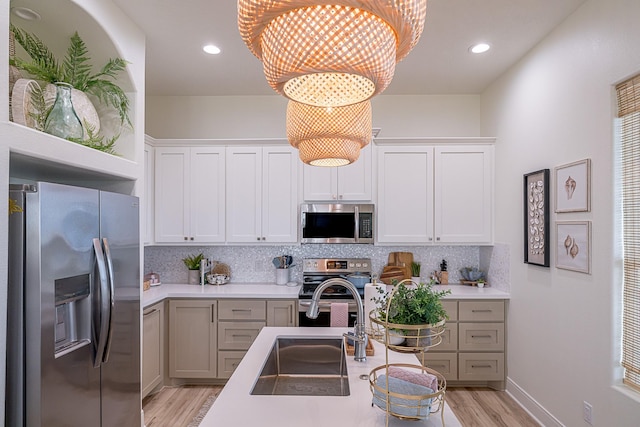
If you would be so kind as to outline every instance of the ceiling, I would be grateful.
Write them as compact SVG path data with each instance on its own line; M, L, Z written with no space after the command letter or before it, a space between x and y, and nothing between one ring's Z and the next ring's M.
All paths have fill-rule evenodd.
M384 94L404 95L409 94L478 94L512 65L577 8L585 0L428 0L425 29L419 42L407 57L397 65L394 79ZM251 54L240 37L237 28L237 2L232 0L113 0L147 35L146 95L275 95L263 76L261 62ZM489 52L478 55L469 54L468 47L479 41L489 42L493 46ZM211 42L222 48L222 53L214 56L205 54L201 47Z

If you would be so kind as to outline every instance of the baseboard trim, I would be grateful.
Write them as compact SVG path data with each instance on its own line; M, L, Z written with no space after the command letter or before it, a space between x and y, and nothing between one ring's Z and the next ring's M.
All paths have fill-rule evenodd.
M507 385L506 392L527 412L542 426L547 427L565 427L564 425L515 382L511 378L507 378Z

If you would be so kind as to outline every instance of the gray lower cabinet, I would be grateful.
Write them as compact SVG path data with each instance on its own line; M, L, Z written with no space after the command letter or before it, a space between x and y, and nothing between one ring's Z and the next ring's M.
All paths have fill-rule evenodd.
M145 397L158 386L163 383L164 363L164 323L165 319L164 310L164 302L160 302L144 310L143 315L143 331L142 354L142 397Z
M298 317L297 300L267 300L267 326L286 327L294 327L298 326Z
M297 300L273 300L240 298L242 299L177 299L169 301L169 377L181 379L197 378L204 379L228 379L236 368L263 327L268 326L297 326Z
M217 300L192 299L185 299L183 300L170 300L169 305L169 375L173 378L217 378Z
M463 385L484 385L499 389L504 389L506 384L505 349L506 325L505 321L506 300L447 300L442 302L449 316L441 344L430 349L425 355L425 365L442 373L450 386Z

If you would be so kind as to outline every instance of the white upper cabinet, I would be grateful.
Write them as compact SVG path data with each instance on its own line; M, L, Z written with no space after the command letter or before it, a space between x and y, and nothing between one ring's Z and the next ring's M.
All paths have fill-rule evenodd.
M433 241L433 147L417 146L380 146L378 150L378 198L376 207L378 230L377 241L381 243L428 243Z
M433 145L382 145L378 147L378 184L377 217L378 229L377 242L382 243L459 244L493 244L493 167L494 147L489 144L467 144Z
M493 243L493 167L494 147L485 145L467 146L439 146L435 148L435 177L434 181L435 231L436 243Z
M304 201L372 201L371 171L372 161L372 143L361 150L360 158L352 164L340 167L320 167L305 165L303 169L304 177Z
M155 175L154 160L154 147L145 143L144 148L144 166L145 170L143 202L141 205L142 212L141 216L142 222L142 228L143 244L148 245L154 243L154 201L155 197L154 190Z
M157 243L210 243L225 242L225 211L224 207L225 193L225 147L156 147L155 152L155 239Z
M298 160L297 151L289 146L244 147L227 147L227 171L226 226L227 242L234 243L292 243L297 242L298 180Z

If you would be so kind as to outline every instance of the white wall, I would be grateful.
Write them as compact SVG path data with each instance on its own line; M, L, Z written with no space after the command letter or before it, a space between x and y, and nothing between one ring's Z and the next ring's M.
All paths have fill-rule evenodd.
M286 99L277 95L272 96L238 96L198 97L180 96L160 97L148 96L146 104L146 134L158 139L217 139L240 138L285 138ZM480 95L393 96L381 95L372 100L373 127L381 128L380 137L421 137L480 136Z
M592 0L587 2L525 57L520 63L492 85L482 96L483 134L496 136L496 240L510 245L511 299L508 322L508 388L546 425L586 426L582 414L583 400L593 404L594 426L637 426L640 421L640 398L623 394L618 386L621 372L619 368L621 279L620 260L616 253L614 213L615 187L613 179L615 102L613 85L640 70L640 3L636 0ZM592 220L592 275L555 269L555 249L551 249L551 269L523 264L523 239L522 184L523 174L545 168L552 169L557 166L586 158L592 159L592 212L555 214L551 203L551 239L555 238L555 220Z

